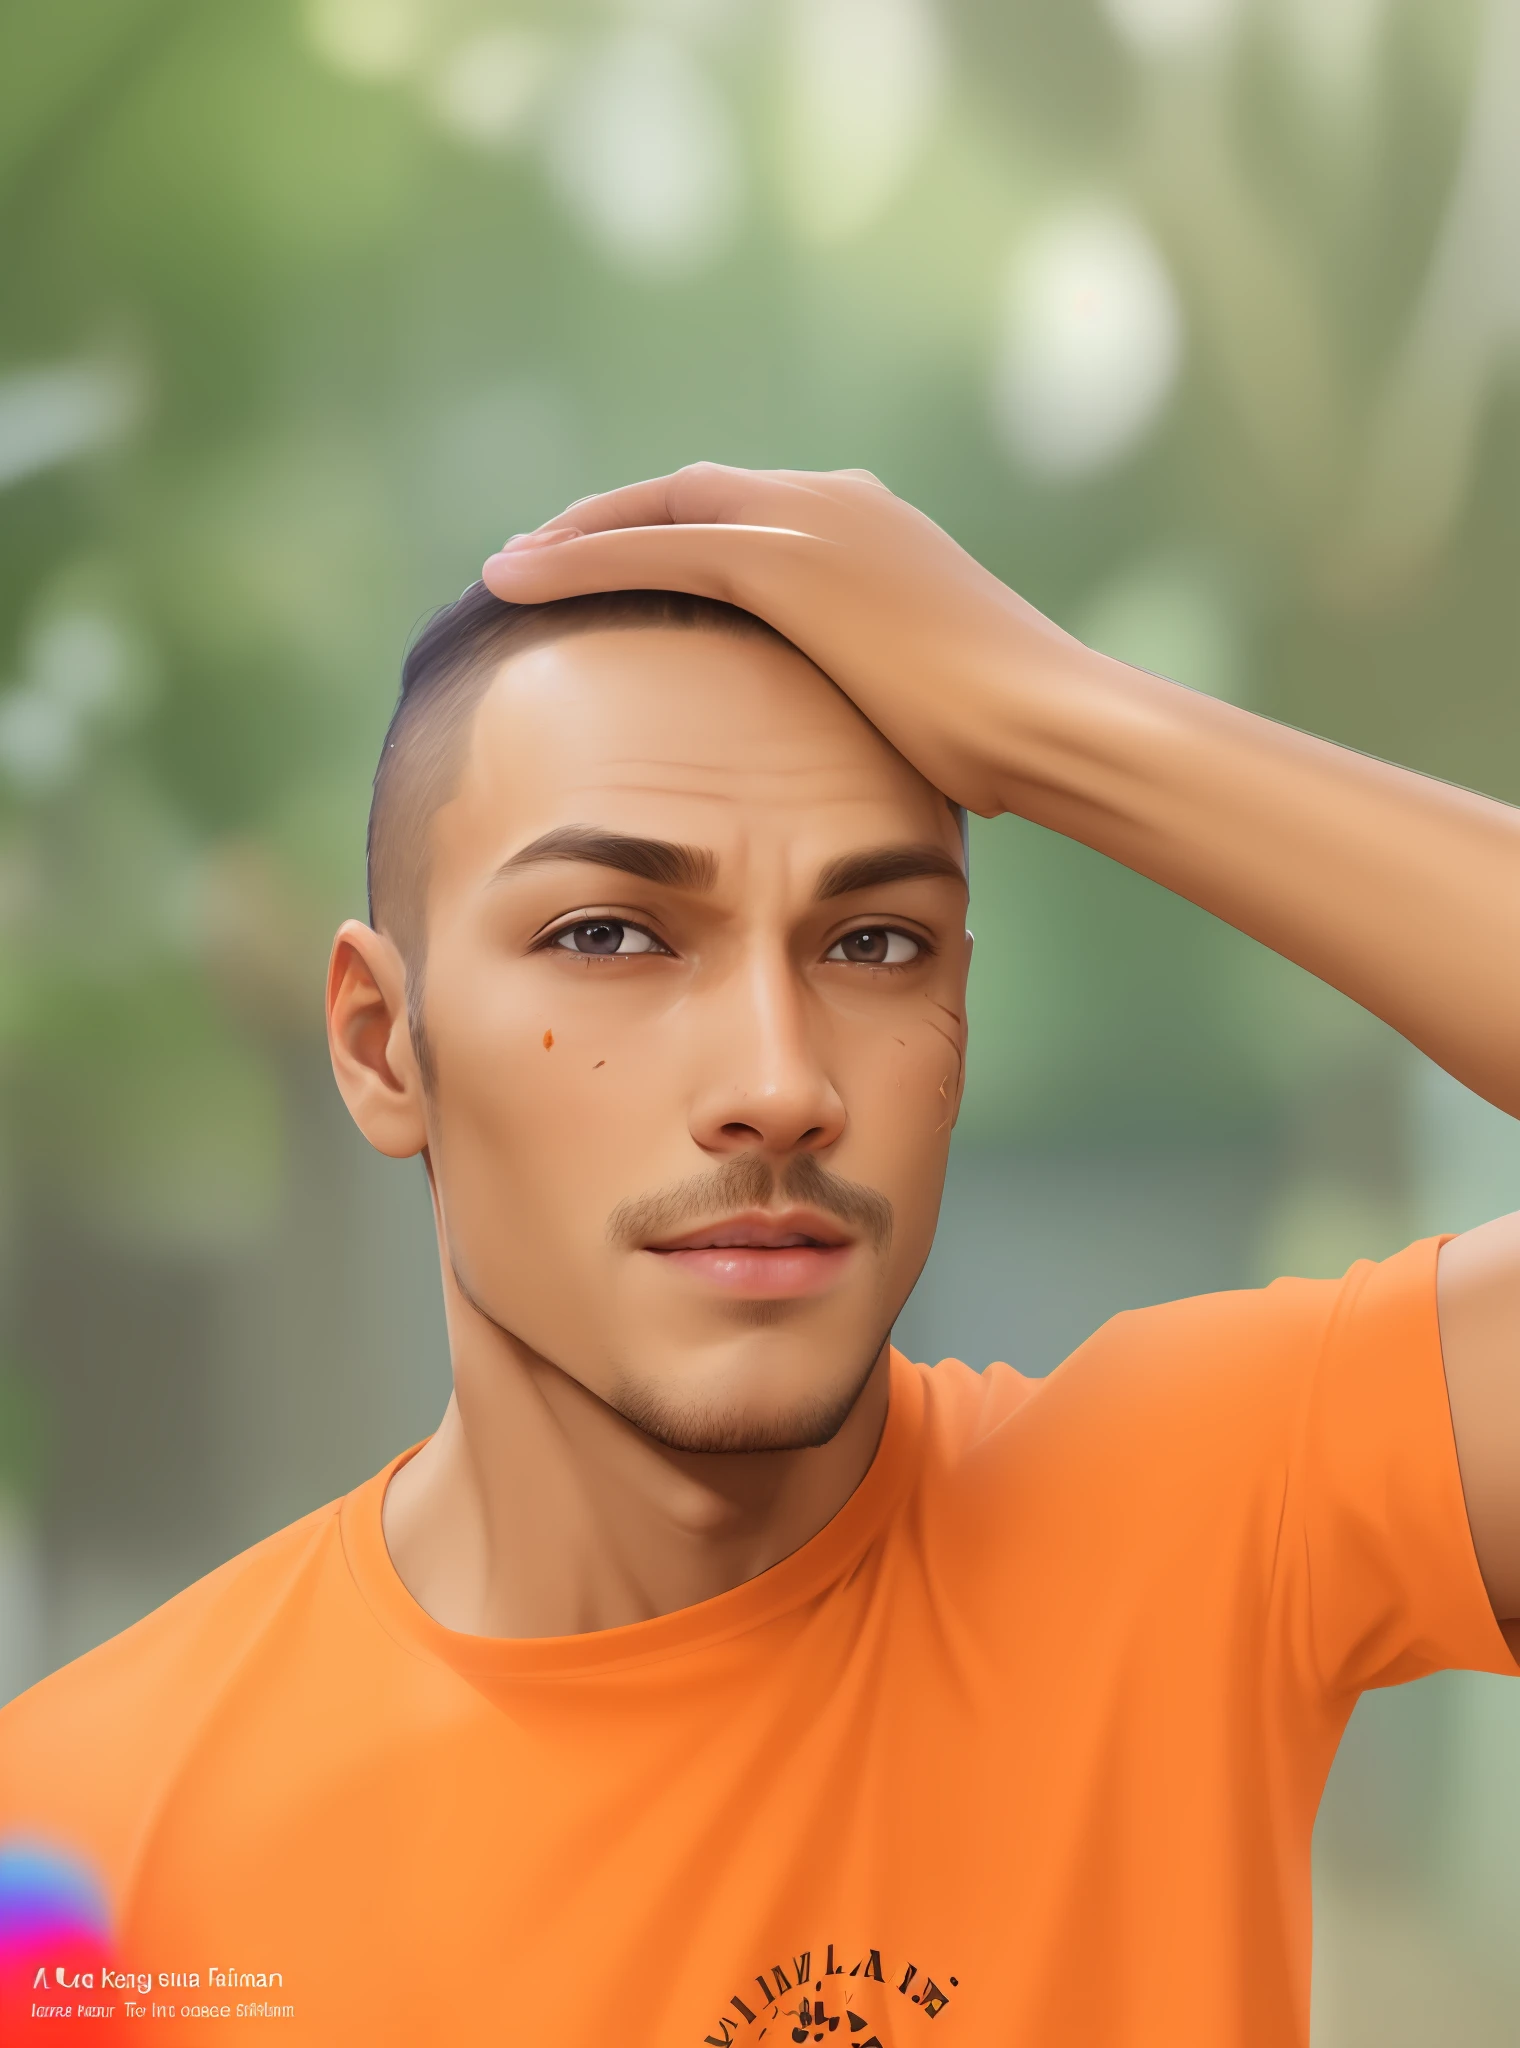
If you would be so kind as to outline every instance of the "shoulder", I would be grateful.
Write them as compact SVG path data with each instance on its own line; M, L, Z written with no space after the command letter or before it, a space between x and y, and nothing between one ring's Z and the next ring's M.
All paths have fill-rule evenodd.
M1301 1419L1328 1367L1339 1377L1353 1355L1391 1356L1396 1350L1438 1356L1435 1316L1435 1263L1440 1239L1418 1241L1380 1263L1360 1259L1338 1278L1280 1278L1263 1287L1204 1295L1116 1315L1057 1369L1044 1384L1054 1408L1102 1406L1130 1419L1143 1410L1174 1423L1189 1413L1223 1428L1254 1430L1266 1422Z
M340 1554L338 1516L342 1501L332 1502L271 1535L206 1575L122 1632L58 1670L0 1709L0 1832L40 1833L91 1851L108 1878L126 1853L146 1806L172 1775L223 1697L282 1628L285 1618Z
M1311 1369L1331 1327L1346 1281L1288 1278L1258 1288L1223 1291L1124 1312L1110 1319L1053 1372L1046 1387L1069 1398L1087 1389L1110 1398L1228 1404L1259 1388L1285 1388Z
M1218 1495L1242 1484L1263 1484L1276 1496L1297 1450L1318 1372L1348 1298L1355 1298L1361 1279L1356 1268L1341 1280L1281 1278L1264 1287L1218 1292L1121 1313L1102 1326L1041 1384L1038 1431L1047 1452L1070 1457L1116 1496L1160 1506L1179 1485L1220 1507Z
M1128 1494L1165 1489L1204 1470L1228 1485L1228 1473L1281 1473L1302 1429L1323 1359L1395 1323L1419 1324L1424 1296L1433 1290L1433 1246L1422 1243L1377 1266L1363 1260L1338 1279L1281 1278L1264 1287L1218 1292L1124 1312L1110 1319L1046 1377L1032 1380L999 1363L977 1374L953 1359L921 1371L932 1465L961 1474L993 1468L1007 1477L1010 1466L1070 1482L1085 1474Z

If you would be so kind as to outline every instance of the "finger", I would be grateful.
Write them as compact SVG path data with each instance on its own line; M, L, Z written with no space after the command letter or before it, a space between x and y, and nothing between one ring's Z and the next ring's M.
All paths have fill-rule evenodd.
M597 591L646 588L684 591L753 609L763 604L777 564L808 544L808 537L786 529L743 525L686 524L633 527L571 536L557 542L499 552L485 563L481 578L495 596L516 603L542 603Z
M581 533L682 523L723 524L739 516L755 485L765 480L765 473L747 471L709 463L698 463L673 473L581 499L536 530L542 532L570 527Z

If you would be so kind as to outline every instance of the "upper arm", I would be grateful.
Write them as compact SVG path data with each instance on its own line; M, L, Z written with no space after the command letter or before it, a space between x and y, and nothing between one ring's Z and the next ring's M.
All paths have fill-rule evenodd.
M1457 1456L1474 1548L1489 1596L1512 1648L1520 1655L1520 1214L1516 1212L1454 1238L1441 1247L1437 1270L1437 1301L1441 1343Z

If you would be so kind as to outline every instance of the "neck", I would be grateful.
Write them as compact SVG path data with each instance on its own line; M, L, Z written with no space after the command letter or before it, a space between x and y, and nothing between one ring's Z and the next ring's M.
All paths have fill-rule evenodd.
M645 1435L570 1376L482 1315L461 1293L446 1265L444 1278L455 1388L437 1431L391 1480L382 1505L382 1527L392 1562L409 1592L437 1622L462 1633L523 1638L585 1633L647 1620L710 1599L762 1573L816 1535L852 1494L873 1459L887 1411L888 1361L885 1346L843 1427L827 1445L798 1451L708 1454L674 1451Z

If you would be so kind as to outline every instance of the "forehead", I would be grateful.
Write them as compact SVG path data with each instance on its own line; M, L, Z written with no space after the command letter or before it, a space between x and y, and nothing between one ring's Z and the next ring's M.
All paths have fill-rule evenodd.
M494 853L507 853L556 825L576 822L740 852L767 841L819 853L906 837L959 851L958 827L945 801L822 674L792 647L771 637L657 625L584 632L514 653L501 664L476 709L456 797L439 821L450 839L489 840Z

